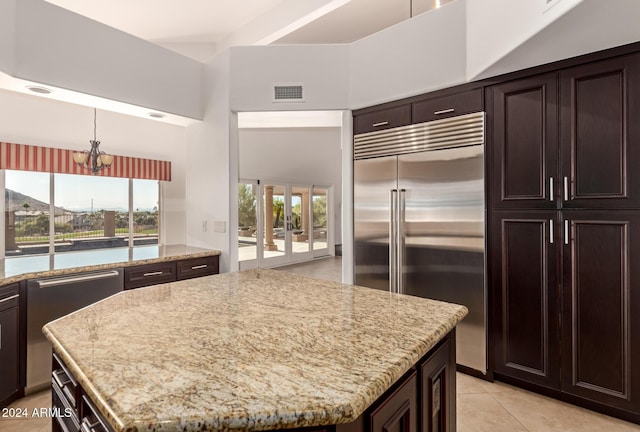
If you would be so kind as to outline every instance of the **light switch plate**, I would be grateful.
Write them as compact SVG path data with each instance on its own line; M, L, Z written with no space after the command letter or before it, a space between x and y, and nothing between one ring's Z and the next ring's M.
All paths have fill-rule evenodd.
M214 232L219 233L225 233L226 231L226 222L224 221L214 221Z

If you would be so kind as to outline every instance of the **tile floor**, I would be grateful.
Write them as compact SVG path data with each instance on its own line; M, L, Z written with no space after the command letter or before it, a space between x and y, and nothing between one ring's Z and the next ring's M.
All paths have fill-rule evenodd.
M539 395L499 382L490 383L458 372L457 377L457 432L606 432L640 432L640 426L626 422ZM278 269L312 277L340 281L341 269L341 257L332 257L307 263L283 267ZM0 411L0 432L40 432L49 431L51 427L50 419L44 418L10 419L1 417ZM31 413L34 408L46 408L51 406L50 392L45 391L14 402L10 407L26 409Z

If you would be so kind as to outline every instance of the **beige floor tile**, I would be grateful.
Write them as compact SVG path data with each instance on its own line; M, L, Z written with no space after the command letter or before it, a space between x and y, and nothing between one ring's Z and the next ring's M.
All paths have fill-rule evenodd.
M600 432L604 431L627 432L640 432L640 426L626 422L543 396L518 389L512 387L512 391L497 392L490 395L525 427L529 432Z
M35 408L39 409L42 408L49 408L52 406L51 397L51 389L47 389L42 391L28 396L24 398L18 400L12 403L9 407L18 408L27 408L30 412Z
M457 397L457 432L526 432L526 430L521 424L490 395L486 394L459 394Z
M465 394L486 393L487 391L483 384L483 380L463 373L457 372L456 375L456 390L457 394Z
M336 282L341 282L342 278L342 257L336 256L313 260L313 261L279 267L274 269L290 272L296 274L313 278L335 281Z
M50 419L43 418L33 419L12 419L8 420L3 418L4 419L0 419L0 432L39 432L48 426L50 427Z

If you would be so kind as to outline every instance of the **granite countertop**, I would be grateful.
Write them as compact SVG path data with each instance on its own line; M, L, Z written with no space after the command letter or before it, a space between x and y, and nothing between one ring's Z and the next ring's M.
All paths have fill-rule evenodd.
M347 423L356 419L457 324L468 312L463 306L304 277L274 270L254 269L153 286L120 293L44 326L44 334L116 431L176 431L265 430Z
M181 245L159 245L139 246L132 248L108 248L85 251L15 257L7 257L0 260L0 284L7 284L38 277L46 277L123 267L167 261L216 255L220 255L220 251L200 248L179 244Z

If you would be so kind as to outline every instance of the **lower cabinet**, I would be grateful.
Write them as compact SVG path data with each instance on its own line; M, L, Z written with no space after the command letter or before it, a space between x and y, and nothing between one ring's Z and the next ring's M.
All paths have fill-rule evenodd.
M352 423L295 429L279 430L290 432L450 432L456 432L456 392L455 329L442 340L360 416ZM109 432L114 430L98 410L58 355L54 352L52 366L52 402L54 410L57 414L52 421L52 432L92 431L97 432Z
M636 264L640 258L640 212L626 211L569 210L542 212L532 211L510 212L494 211L490 224L491 234L490 246L492 311L493 321L494 372L499 377L546 388L554 396L640 424L640 267Z
M381 397L361 416L355 422L336 426L336 432L456 432L456 376L455 347L455 331L452 331L385 394Z
M20 297L18 284L13 284L8 286L0 287L0 406L4 407L20 396L22 387L21 378L22 370L21 366L20 343L20 316L19 297Z
M418 385L417 372L413 371L397 389L374 410L370 415L370 421L371 425L370 432L418 432L417 391Z

